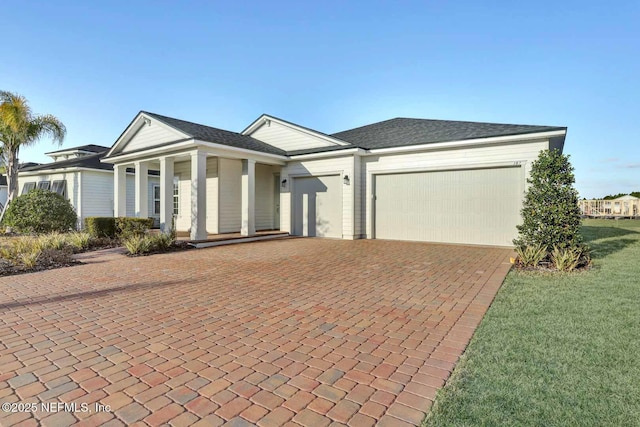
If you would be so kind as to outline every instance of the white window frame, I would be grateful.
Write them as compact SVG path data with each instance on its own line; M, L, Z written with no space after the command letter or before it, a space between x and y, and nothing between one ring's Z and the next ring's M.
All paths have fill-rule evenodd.
M179 178L178 176L174 176L173 181L173 196L172 200L173 204L173 214L174 216L178 216L180 212L180 197Z
M51 181L47 180L42 180L44 181L39 181L37 184L37 189L43 190L46 191L50 191L51 185Z
M50 191L54 192L66 198L66 180L54 180L51 185L51 189Z
M160 189L160 185L158 184L153 184L152 188L153 204L153 214L156 215L160 215L160 209L161 211L160 204L161 196ZM156 195L156 190L157 192L157 198Z
M36 188L36 182L34 181L32 182L26 182L23 186L23 188L21 194L26 194Z

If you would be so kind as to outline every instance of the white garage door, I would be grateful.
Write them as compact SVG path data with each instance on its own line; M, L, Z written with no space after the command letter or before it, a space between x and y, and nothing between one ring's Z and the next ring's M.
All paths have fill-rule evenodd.
M375 175L375 238L384 239L510 246L517 233L516 226L519 222L522 196L522 174L520 167L444 171Z
M308 177L294 178L293 183L293 211L294 221L293 234L304 236L331 237L342 238L342 189L341 180L339 174L330 176Z

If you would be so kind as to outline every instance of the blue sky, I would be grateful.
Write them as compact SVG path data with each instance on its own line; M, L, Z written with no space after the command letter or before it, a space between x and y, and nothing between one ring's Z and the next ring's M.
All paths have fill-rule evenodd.
M265 2L81 1L24 1L3 3L3 54L0 63L0 88L27 96L35 112L56 114L67 126L68 132L63 148L89 143L111 145L140 109L235 131L240 131L263 112L325 132L331 133L394 117L407 117L569 126L565 150L571 156L581 197L597 197L611 193L640 191L640 29L640 1L437 2L273 1ZM21 161L49 161L42 153L57 149L47 140L20 152Z

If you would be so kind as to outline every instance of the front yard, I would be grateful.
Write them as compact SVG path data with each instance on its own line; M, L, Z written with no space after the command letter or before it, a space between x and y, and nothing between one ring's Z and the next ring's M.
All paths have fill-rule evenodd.
M511 271L448 383L439 393L431 413L424 422L423 426L480 425L594 425L640 425L640 292L640 221L585 220L582 231L586 239L593 248L594 266L592 270L576 274L544 274Z

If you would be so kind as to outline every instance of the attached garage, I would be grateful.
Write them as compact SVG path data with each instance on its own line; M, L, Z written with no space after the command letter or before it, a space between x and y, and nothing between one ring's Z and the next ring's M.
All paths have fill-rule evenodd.
M342 202L342 187L340 174L339 175L299 177L293 179L293 234L301 236L342 238L342 219L343 215Z
M524 174L520 166L514 167L486 168L379 174L374 175L374 238L381 239L510 246L516 233L516 226L519 222L524 188Z

